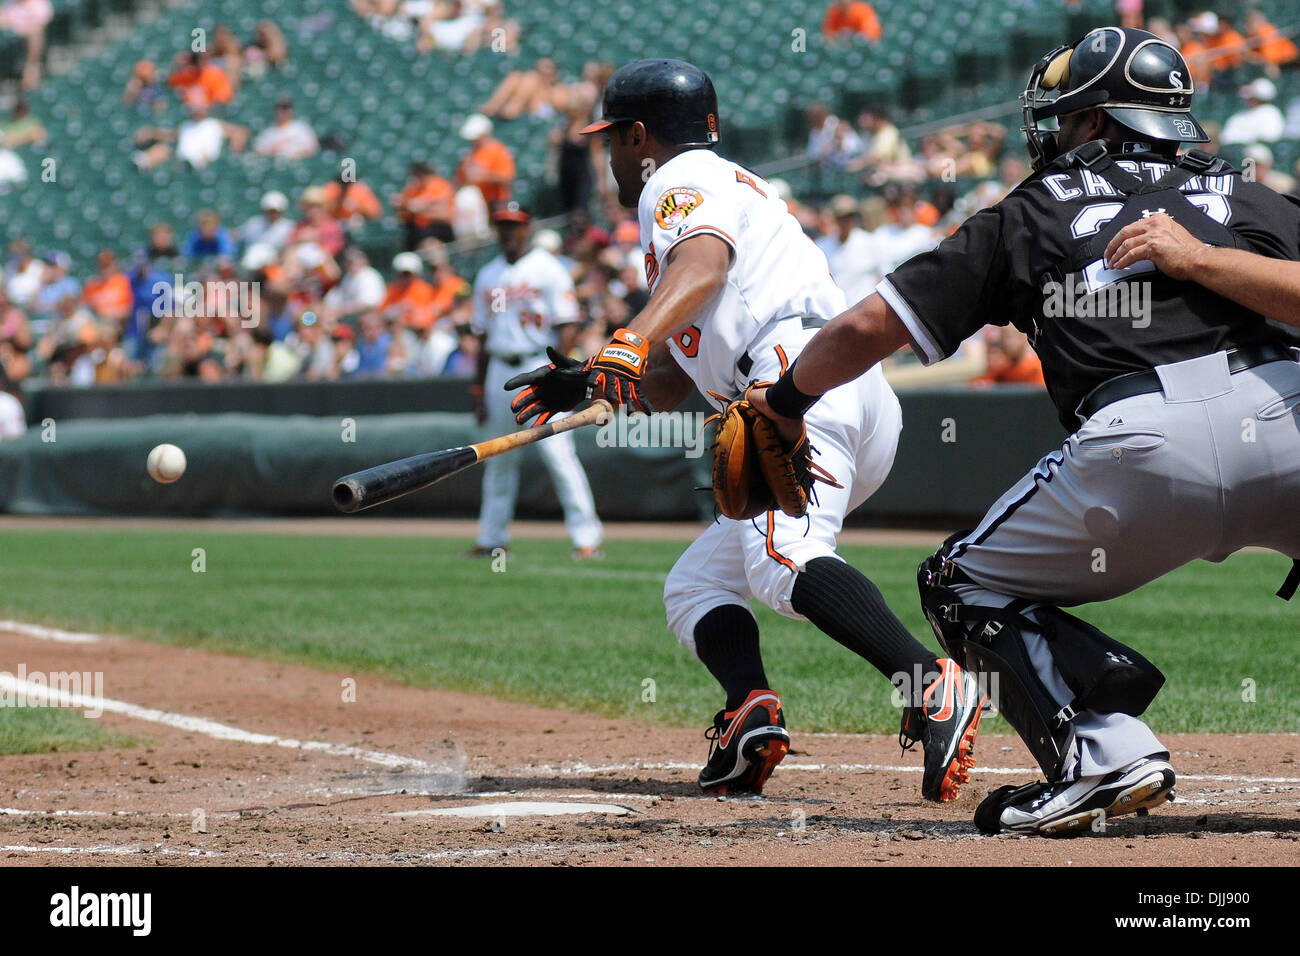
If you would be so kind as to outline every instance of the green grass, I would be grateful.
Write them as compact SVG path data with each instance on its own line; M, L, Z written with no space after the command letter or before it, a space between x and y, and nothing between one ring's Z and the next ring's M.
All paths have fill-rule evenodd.
M107 729L78 711L39 707L24 708L4 707L0 709L0 755L59 752L72 752L131 746L137 742L135 738Z
M604 563L574 566L563 541L519 541L504 573L457 557L468 541L282 536L201 531L30 531L0 533L0 574L9 584L0 600L2 616L55 626L126 634L176 644L307 664L352 675L372 674L420 686L447 687L548 705L685 725L703 725L721 703L718 689L701 665L676 645L663 620L662 577L684 546L668 542L610 542ZM1288 565L1280 556L1243 553L1221 566L1195 563L1131 596L1083 610L1084 617L1153 658L1170 680L1148 715L1158 731L1300 731L1300 662L1292 651L1300 610L1271 596ZM760 610L766 666L797 729L892 732L898 728L888 684L864 663L812 628ZM848 547L843 555L873 578L909 628L931 646L937 646L919 611L914 574L925 548ZM194 548L205 549L206 572L191 571ZM642 702L643 681L655 681L656 702ZM1242 700L1245 680L1254 681L1255 702Z

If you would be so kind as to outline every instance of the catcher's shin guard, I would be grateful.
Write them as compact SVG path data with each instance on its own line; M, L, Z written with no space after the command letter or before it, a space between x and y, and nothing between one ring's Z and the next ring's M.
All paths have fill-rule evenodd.
M1073 748L1074 720L1084 710L1142 715L1165 681L1162 673L1139 653L1059 608L1043 605L1034 607L1035 620L1025 614L1032 602L1015 599L1003 608L968 605L947 585L971 581L958 566L945 557L946 546L919 565L918 582L924 612L943 645L969 669L987 677L987 690L996 706L1023 738L1049 781L1057 781ZM1029 630L1043 637L1056 669L1074 697L1063 706L1046 687L1033 664L1023 635Z
M957 594L944 585L958 569L942 555L942 550L922 563L917 573L923 609L942 646L969 671L978 675L993 704L1019 734L1050 782L1060 779L1073 749L1075 712L1068 705L1062 708L1041 680L1030 659L1017 622L994 620L992 616L1019 617L1013 610L965 606ZM972 617L982 612L990 612L978 634L972 634Z

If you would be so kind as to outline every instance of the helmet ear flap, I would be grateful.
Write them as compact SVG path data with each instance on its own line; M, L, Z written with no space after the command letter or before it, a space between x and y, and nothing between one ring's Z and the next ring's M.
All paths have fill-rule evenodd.
M1069 64L1073 49L1063 51L1052 60L1044 71L1039 85L1042 90L1053 90L1058 89L1069 80Z

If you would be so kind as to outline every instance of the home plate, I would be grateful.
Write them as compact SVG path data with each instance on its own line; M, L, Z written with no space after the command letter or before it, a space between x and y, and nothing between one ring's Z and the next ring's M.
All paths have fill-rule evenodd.
M630 808L612 804L569 802L507 802L492 804L477 804L465 806L410 810L389 812L389 815L405 817L419 815L482 818L570 815L591 814L626 815L632 812Z

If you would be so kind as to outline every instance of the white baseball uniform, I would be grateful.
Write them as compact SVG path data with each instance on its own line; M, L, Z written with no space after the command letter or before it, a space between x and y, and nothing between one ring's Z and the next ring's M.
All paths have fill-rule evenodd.
M510 407L512 396L503 386L510 377L549 363L545 348L559 344L556 329L579 318L573 282L564 266L547 251L536 247L512 264L500 254L481 269L474 283L474 309L470 325L476 333L485 336L485 347L491 358L486 372L485 391L489 430L496 436L519 428ZM550 475L565 515L566 527L575 548L597 547L603 535L586 475L577 457L571 433L561 433L535 445ZM485 464L477 545L490 548L506 545L518 490L521 455L509 454L490 458Z
M705 233L722 239L733 251L725 287L703 316L669 342L669 351L707 398L710 390L729 399L740 396L751 380L775 381L820 326L846 309L845 295L833 282L825 256L802 230L774 189L757 175L705 148L683 152L661 166L645 185L638 211L647 278L652 294L672 246L679 241ZM845 515L881 486L892 466L902 422L898 401L877 367L861 378L832 390L810 410L806 423L816 462L833 474L843 489L819 483L806 519L791 519L778 510L748 522L719 518L683 554L665 580L665 602L669 627L693 654L695 625L716 607L758 599L785 616L802 620L790 605L796 574L815 558L835 555L836 539Z

